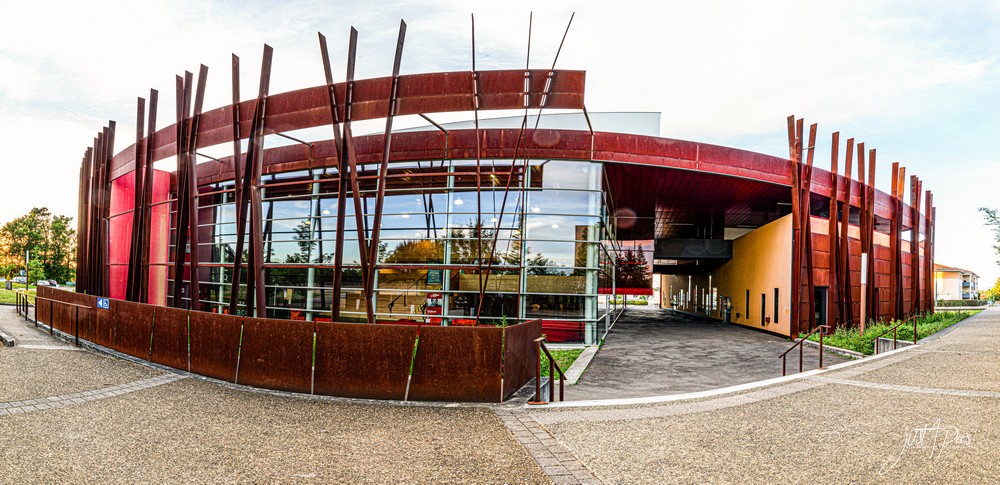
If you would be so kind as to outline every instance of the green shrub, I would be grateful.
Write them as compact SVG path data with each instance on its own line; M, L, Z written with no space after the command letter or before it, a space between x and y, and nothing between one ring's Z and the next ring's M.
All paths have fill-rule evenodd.
M892 338L891 328L900 322L894 320L889 321L869 322L863 336L858 327L840 327L832 334L824 336L824 344L855 351L868 355L874 354L875 338L888 331L883 337ZM980 311L943 311L917 318L917 340L923 339L975 314ZM899 327L897 331L897 338L901 340L913 340L913 328L912 324L907 323ZM818 334L812 334L808 340L819 341Z
M985 300L936 300L936 307L970 307L987 305L989 301Z

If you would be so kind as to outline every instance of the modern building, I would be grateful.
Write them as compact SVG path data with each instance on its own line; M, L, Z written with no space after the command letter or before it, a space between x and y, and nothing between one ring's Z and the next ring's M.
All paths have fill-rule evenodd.
M979 300L978 275L972 271L938 264L934 264L935 278L935 288L936 300Z
M317 321L461 325L543 319L543 331L552 341L598 343L621 310L616 293L651 293L651 278L658 278L662 305L784 335L825 323L842 323L932 309L933 207L917 178L911 177L909 202L904 202L905 170L892 163L893 187L887 193L874 189L875 152L848 139L845 158L833 154L830 172L814 165L814 130L807 143L802 121L790 118L788 159L710 144L660 137L658 114L590 113L585 108L585 72L565 70L458 71L355 80L268 94L269 63L264 63L260 93L247 100L234 87L233 104L201 110L203 84L178 75L178 124L158 129L140 99L136 136L124 150L113 147L124 138L111 122L85 154L81 169L78 288L91 294L206 311ZM352 124L375 119L387 129L354 136ZM470 123L440 124L436 115L465 112ZM482 112L505 112L507 117L480 120Z

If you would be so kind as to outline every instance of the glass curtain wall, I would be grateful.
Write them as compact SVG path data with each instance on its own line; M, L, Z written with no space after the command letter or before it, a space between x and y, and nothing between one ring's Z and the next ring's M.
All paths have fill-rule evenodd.
M378 322L421 322L454 325L471 325L479 311L482 323L509 324L528 319L542 319L550 341L594 343L607 332L607 295L597 296L614 272L603 241L610 241L600 162L543 160L518 161L482 159L478 178L475 160L390 163L381 228L375 287L374 309ZM265 175L262 180L266 312L268 317L316 321L330 321L338 211L336 167ZM199 220L201 300L207 310L227 312L236 248L236 218L232 181L201 187ZM359 228L353 197L348 192L345 203L341 321L365 322L365 309L360 271ZM377 186L376 165L367 165L361 172L361 209L364 215L360 231L371 238ZM239 302L245 303L245 275L242 271ZM487 289L480 302L482 284ZM246 243L241 260L246 262Z

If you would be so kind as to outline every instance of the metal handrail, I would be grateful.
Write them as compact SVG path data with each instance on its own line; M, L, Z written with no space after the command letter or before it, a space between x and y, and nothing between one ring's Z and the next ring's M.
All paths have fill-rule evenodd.
M539 404L547 404L548 401L541 401L541 354L544 352L548 359L549 363L549 395L551 400L555 396L554 379L557 372L559 376L559 401L564 401L564 385L565 377L564 373L547 348L544 343L545 337L544 336L534 340L537 349L536 358L536 375L535 384L536 392L534 401L529 401L528 404L538 405Z
M875 355L879 353L878 339L889 333L889 331L893 331L893 350L897 350L898 330L902 325L912 322L913 328L913 344L917 344L917 315L914 314L898 323L880 334L873 339L874 351Z
M37 309L37 300L49 301L49 316L50 322L48 323L50 334L54 334L54 316L53 307L54 303L58 303L74 307L75 311L74 328L74 344L78 347L80 346L79 339L79 312L80 308L88 309L88 311L91 307L87 305L82 305L50 298L41 297L36 295L36 302L35 325L38 326Z
M823 338L830 326L826 325L819 325L807 334L805 337L801 338L787 350L779 356L782 360L782 376L786 376L786 357L788 353L796 347L799 347L799 373L803 372L803 342L819 330L823 330L819 334L819 364L818 369L823 369Z

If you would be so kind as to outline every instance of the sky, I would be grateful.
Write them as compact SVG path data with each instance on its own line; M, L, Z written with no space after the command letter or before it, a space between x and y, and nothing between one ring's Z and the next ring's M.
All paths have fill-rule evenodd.
M729 146L787 157L786 117L793 114L819 126L816 165L829 169L830 137L833 130L878 149L878 189L888 192L891 162L897 161L922 179L937 203L937 263L976 271L986 289L1000 276L992 235L976 208L1000 205L1000 1L768 1L635 2L417 1L162 1L15 2L0 0L6 21L0 39L0 224L43 205L57 214L76 215L78 172L83 153L109 119L119 123L115 152L125 149L134 126L136 99L158 88L161 108L173 106L174 75L209 66L205 108L224 106L230 97L230 54L241 56L243 99L255 93L263 43L273 46L272 94L324 83L316 32L324 32L330 44L335 79L342 79L349 27L359 29L358 78L389 75L400 18L408 25L402 65L402 74L472 69L470 14L475 14L478 69L521 69L526 63L529 17L532 13L530 67L550 68L571 14L575 14L556 68L587 70L586 104L589 111L661 111L661 136ZM158 127L173 124L173 109L160 109Z

